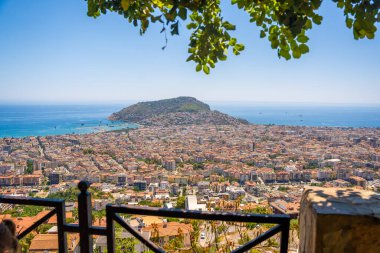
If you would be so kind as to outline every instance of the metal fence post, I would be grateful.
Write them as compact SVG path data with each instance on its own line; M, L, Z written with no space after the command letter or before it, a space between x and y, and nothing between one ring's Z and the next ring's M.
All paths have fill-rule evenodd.
M81 192L78 196L78 209L79 223L80 245L80 249L81 253L93 253L93 239L90 233L90 228L92 225L92 213L91 196L89 192L87 191L90 185L89 182L81 181L78 185L78 187Z
M114 214L111 209L107 204L106 209L106 217L107 235L107 249L108 253L113 253L115 250L115 245L114 232L115 226L114 228L113 216Z
M288 251L289 234L290 224L290 219L286 220L283 224L281 224L282 229L281 233L280 248L280 253L287 253Z
M67 253L67 239L66 234L64 230L64 226L66 223L65 203L63 200L62 202L57 205L56 208L57 221L58 233L58 237L59 253Z

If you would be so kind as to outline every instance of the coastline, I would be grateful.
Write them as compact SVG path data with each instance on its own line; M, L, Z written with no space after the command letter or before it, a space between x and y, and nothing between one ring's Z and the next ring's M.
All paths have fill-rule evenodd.
M73 134L86 134L117 130L125 128L134 128L138 125L124 122L109 121L108 118L112 113L123 107L119 105L70 106L68 105L62 106L26 106L0 106L0 138L8 138L12 137L19 138L30 136L44 136ZM363 129L380 128L380 108L374 107L312 107L282 106L278 107L275 105L246 105L242 106L232 105L215 105L211 105L213 110L217 110L232 116L248 120L250 124L257 125L268 125L302 127L329 128L348 128Z

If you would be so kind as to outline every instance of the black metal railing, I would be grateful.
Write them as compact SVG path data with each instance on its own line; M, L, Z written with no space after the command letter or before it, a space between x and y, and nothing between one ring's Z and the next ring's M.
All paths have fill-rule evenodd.
M141 207L122 205L106 205L106 227L92 226L92 214L91 196L88 190L90 184L82 180L78 185L80 192L78 195L78 210L79 224L70 224L66 223L65 212L65 202L62 200L13 197L9 196L0 196L0 203L41 206L52 207L52 210L28 228L18 235L18 239L22 239L26 235L45 222L54 215L57 215L58 239L59 253L67 253L67 244L66 233L79 233L80 240L79 245L81 253L93 252L93 242L92 235L101 235L107 237L107 251L111 253L115 252L115 222L120 225L143 244L155 253L161 253L166 252L148 239L144 238L141 233L136 230L123 219L119 214L131 214L178 218L214 221L237 222L248 222L274 224L276 225L254 239L232 251L234 253L238 253L245 252L250 249L277 234L281 232L280 247L280 253L286 253L288 249L288 245L290 218L288 215L269 215L220 212L211 212L191 211L176 209L168 209Z
M57 215L58 239L58 245L61 253L66 248L67 242L65 234L65 204L63 200L47 199L28 198L18 197L4 196L0 196L0 203L26 205L41 206L54 208L50 212L45 215L17 236L19 240L23 238L35 229L40 225L49 220L52 216Z

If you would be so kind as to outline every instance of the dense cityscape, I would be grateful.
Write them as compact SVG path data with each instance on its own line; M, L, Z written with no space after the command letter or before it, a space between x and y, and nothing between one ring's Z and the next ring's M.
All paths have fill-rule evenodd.
M66 209L71 222L76 221L76 187L80 179L90 181L93 192L94 223L104 224L104 209L107 203L112 203L193 210L252 212L287 214L294 218L293 229L297 230L297 219L303 190L306 185L329 187L358 188L379 192L380 188L380 130L375 128L345 128L262 125L213 125L205 124L184 126L155 126L81 135L67 135L0 139L0 175L1 194L17 196L24 196L65 198L69 203ZM154 239L155 231L160 234L158 242L165 248L194 248L194 242L201 249L210 249L217 244L234 247L242 243L242 232L230 225L225 226L229 235L213 234L212 225L205 223L195 224L179 220L132 216L125 219L148 238ZM20 234L36 217L47 211L42 209L28 209L1 204L1 219L13 218ZM49 221L46 230L31 237L27 246L30 252L36 252L54 237L54 221ZM259 225L253 228L244 227L246 238L255 235L255 230L267 229ZM105 240L99 237L94 245L98 251L104 253ZM290 249L298 249L297 231L290 239ZM132 246L137 253L147 251L142 245L136 242ZM79 240L72 234L71 245L74 253ZM262 245L267 249L276 249L276 241ZM197 231L196 243L193 237L196 225ZM181 247L174 246L179 239Z
M380 46L378 34L380 26L380 0L358 1L341 0L325 1L258 1L238 0L224 1L130 0L18 1L0 0L0 253L380 253L380 93L379 72Z

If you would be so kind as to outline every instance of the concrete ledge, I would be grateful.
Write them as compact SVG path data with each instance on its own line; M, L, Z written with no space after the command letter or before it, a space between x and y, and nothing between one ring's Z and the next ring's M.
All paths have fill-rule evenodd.
M380 252L380 195L369 191L334 188L330 188L310 187L305 189L301 202L300 219L300 253L337 253L342 252L353 253L357 252L370 253L376 253Z

